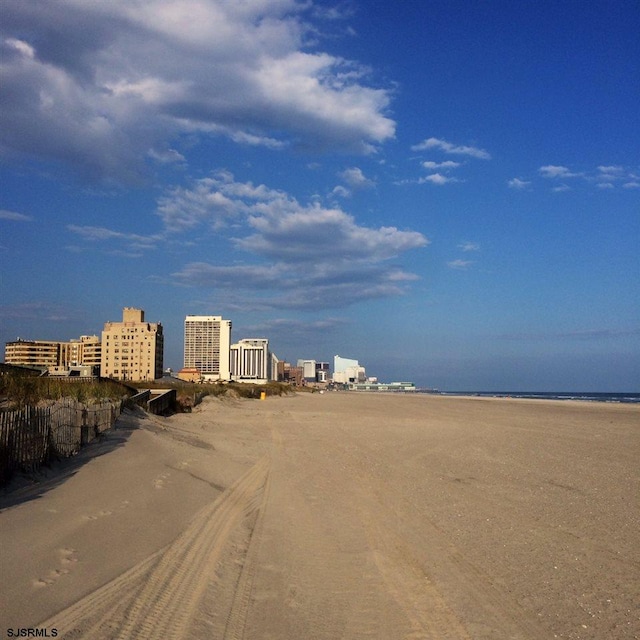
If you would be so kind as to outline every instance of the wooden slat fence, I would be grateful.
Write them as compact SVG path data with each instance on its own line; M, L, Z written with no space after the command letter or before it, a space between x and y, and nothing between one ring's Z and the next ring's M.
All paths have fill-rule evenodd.
M103 401L97 404L85 405L71 398L65 398L50 406L42 407L28 407L18 410L0 412L0 485L7 483L16 471L32 473L38 470L43 464L56 457L68 457L78 452L80 448L93 440L106 430L112 427L120 414L124 403L120 401Z
M15 411L7 411L0 413L0 482L5 483L10 479L14 471L19 469L28 472L32 472L38 469L47 455L50 418L50 408L26 407L24 409Z

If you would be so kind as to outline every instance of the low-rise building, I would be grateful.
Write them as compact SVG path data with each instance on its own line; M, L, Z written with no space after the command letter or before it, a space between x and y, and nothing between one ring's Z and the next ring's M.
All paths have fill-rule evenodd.
M86 366L99 368L101 356L101 339L95 335L85 335L68 341L27 340L19 339L5 344L5 363L10 364L30 366L45 369L55 375L66 374L73 367Z
M348 385L348 390L359 391L397 392L415 392L416 390L415 384L411 382L400 382L382 383L370 381L367 381L362 383L352 383Z
M19 338L15 341L5 343L5 357L4 361L6 364L19 365L42 368L56 367L61 365L63 360L63 355L62 342L56 341L32 340L25 340Z
M203 377L199 370L195 368L182 368L177 374L177 378L183 381L190 382L198 382L198 383L203 381Z
M293 367L288 361L277 361L277 381L286 383L297 386L302 386L303 382L303 369L300 367Z

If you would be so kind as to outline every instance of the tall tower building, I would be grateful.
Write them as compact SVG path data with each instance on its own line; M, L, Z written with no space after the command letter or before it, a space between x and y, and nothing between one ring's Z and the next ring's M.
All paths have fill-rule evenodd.
M231 331L232 325L231 320L225 320L220 316L207 316L187 315L185 319L184 348L184 369L197 369L204 380L215 381L227 381L231 380L230 361Z
M163 351L164 345L163 328L161 323L149 323L144 321L144 310L126 307L123 311L123 322L106 322L102 334L101 376L122 380L141 381L151 381L163 376Z

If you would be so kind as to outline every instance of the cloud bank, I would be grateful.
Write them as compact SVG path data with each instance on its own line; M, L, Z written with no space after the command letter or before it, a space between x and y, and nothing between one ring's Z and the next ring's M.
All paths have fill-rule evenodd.
M416 275L406 271L395 262L403 253L426 246L429 241L422 233L389 227L370 228L358 224L351 215L336 207L324 207L317 203L302 204L285 192L259 185L237 182L229 172L221 172L196 182L188 189L176 189L160 200L157 212L167 230L192 232L201 227L234 233L229 242L247 258L242 264L222 265L206 261L191 262L172 275L175 283L225 291L225 296L239 304L246 296L262 309L273 308L310 310L343 307L369 299L400 295L406 291L407 284L417 279ZM246 230L243 236L237 230Z
M317 150L334 149L366 153L395 135L395 122L385 114L389 101L389 91L366 85L366 70L356 63L318 50L318 18L323 12L314 12L312 3L288 0L228 2L221 0L149 0L141 4L122 0L98 3L81 0L61 0L54 3L5 0L0 31L1 82L0 87L0 147L4 156L35 158L72 166L90 179L133 182L145 173L145 162L184 162L184 156L174 147L180 135L226 136L239 144L267 146L274 149L294 145Z

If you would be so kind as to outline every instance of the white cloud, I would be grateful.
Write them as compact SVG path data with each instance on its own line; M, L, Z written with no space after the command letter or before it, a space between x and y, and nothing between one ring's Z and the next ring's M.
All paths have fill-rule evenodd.
M422 163L423 167L429 170L434 170L443 169L447 170L450 169L454 169L460 166L460 163L453 161L436 162L432 161L426 161Z
M458 245L458 249L459 248L464 252L479 251L481 246L477 243L466 241Z
M606 165L601 165L597 167L597 168L600 173L605 174L611 175L618 174L622 173L624 171L624 167L617 165L612 165L604 166Z
M251 215L248 222L257 232L247 237L236 240L236 246L260 255L276 259L285 259L289 262L311 262L317 260L355 261L360 260L378 262L393 258L408 250L425 246L428 241L420 232L402 231L394 227L382 227L374 229L358 225L351 216L338 209L324 209L318 206L306 207L299 206L284 212L277 205L274 209L264 208L260 215Z
M60 0L55 3L5 2L0 32L4 75L0 111L4 125L0 132L0 147L5 155L31 157L70 164L88 178L135 181L144 170L144 158L168 159L174 149L172 143L183 131L204 136L226 136L240 144L279 148L292 144L320 149L336 149L368 153L395 135L395 122L386 114L391 91L367 85L367 70L358 64L318 50L314 40L319 26L311 22L310 3L291 0L228 2L224 0L152 0L134 4L122 0L100 3Z
M351 167L341 172L339 176L348 186L354 189L360 189L371 188L376 185L374 182L366 177L360 168L356 167Z
M80 236L86 240L93 242L123 241L131 247L142 249L153 249L162 238L159 234L148 235L120 232L103 227L75 225L71 224L66 228L73 233ZM139 257L138 253L135 257Z
M640 188L640 182L636 181L631 181L621 185L626 189L633 189Z
M339 197L346 198L350 197L352 195L350 190L341 185L337 185L332 191L331 194Z
M260 147L260 146L272 149L282 149L288 146L286 142L267 136L254 135L243 131L231 131L227 133L231 139L238 144L256 147Z
M629 168L622 165L606 165L602 164L593 169L581 171L575 171L564 165L546 165L539 167L538 173L541 178L556 181L564 181L552 188L552 191L557 192L569 191L575 188L579 188L579 184L590 184L603 191L616 189L629 183L633 184L638 182L638 178ZM507 182L510 188L523 189L532 184L517 177ZM565 181L571 180L571 186Z
M10 47L23 56L32 60L35 56L35 49L25 41L15 38L7 38L6 43L7 47Z
M174 149L169 149L158 151L152 149L148 151L149 157L158 162L162 164L170 164L183 163L187 160L183 155Z
M456 145L442 139L431 137L418 144L412 146L411 149L415 151L420 151L430 149L439 149L448 154L462 155L485 160L491 159L491 155L485 150L472 146Z
M25 214L20 213L8 210L0 210L0 220L7 220L21 222L27 222L32 220L32 217Z
M567 178L578 177L583 174L575 173L571 172L568 168L564 166L552 165L547 165L545 166L541 166L538 170L541 176L545 178L549 178L553 179L560 178Z
M458 259L451 261L447 262L447 266L452 269L463 270L467 269L474 262L467 260Z
M435 173L419 179L419 183L429 182L435 185L441 186L450 183L459 182L459 180L451 177L445 176L439 173Z
M520 190L527 189L531 185L531 181L526 181L519 178L513 178L507 182L509 187L513 189Z
M158 207L157 212L168 231L185 231L204 223L218 229L250 212L254 203L261 201L277 202L286 208L288 199L286 194L268 189L263 185L256 187L251 183L236 183L231 174L221 171L208 178L195 181L190 188L176 187L158 199Z
M588 179L595 180L598 188L614 188L618 186L626 187L626 184L637 182L637 176L625 167L620 165L601 165L597 167L597 173Z
M191 188L177 187L170 191L159 199L157 211L168 231L185 231L206 222L215 228L220 228L236 218L246 210L246 204L238 197L242 195L252 201L252 194L256 196L263 194L255 193L255 188L250 183L244 184L244 194L238 193L238 187L226 173L219 173L214 176L196 181Z

